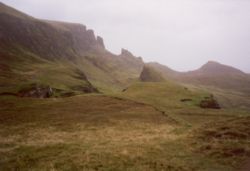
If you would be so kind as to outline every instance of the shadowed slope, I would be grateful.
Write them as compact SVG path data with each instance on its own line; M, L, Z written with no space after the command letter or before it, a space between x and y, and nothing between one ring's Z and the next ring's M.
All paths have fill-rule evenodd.
M135 58L132 54L128 57L123 54L117 56L107 51L102 38L98 36L96 37L93 30L86 29L86 26L80 24L68 23L53 21L41 20L33 18L1 3L0 6L0 50L1 88L1 92L5 91L7 87L19 86L27 83L48 84L52 86L58 85L52 88L61 89L60 88L74 90L78 87L86 85L91 86L89 81L96 87L102 91L107 91L119 89L126 86L134 80L139 77L143 64L142 58Z

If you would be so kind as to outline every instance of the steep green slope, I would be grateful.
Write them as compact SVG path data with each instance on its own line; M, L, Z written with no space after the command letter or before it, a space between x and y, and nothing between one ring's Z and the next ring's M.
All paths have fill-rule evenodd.
M35 89L35 87L48 86L52 88L54 92L54 95L58 95L60 96L69 93L74 94L90 92L98 92L87 79L85 75L82 71L77 69L74 65L64 61L49 61L38 57L26 52L21 53L20 51L11 51L5 52L1 51L0 54L0 62L1 70L0 79L0 94L6 94L11 93L15 94L30 87L31 89Z
M144 65L143 69L140 75L140 81L145 82L161 82L165 80L161 74L153 69L152 67L145 65Z
M5 87L9 87L18 86L31 83L48 85L56 89L61 88L64 90L69 89L73 91L79 87L89 87L92 91L96 87L102 91L120 90L139 77L143 64L142 59L134 57L131 53L127 54L122 51L121 55L117 56L106 50L102 38L94 34L93 30L88 30L85 25L53 21L41 20L31 17L1 3L0 6L0 50L1 80L1 92L6 92Z
M106 91L121 90L125 87L137 80L141 72L143 66L143 62L141 58L134 57L129 51L131 55L125 54L123 49L121 54L117 56L109 52L105 51L101 53L90 53L83 57L78 60L78 68L83 69L91 83L93 83L96 87L102 91Z

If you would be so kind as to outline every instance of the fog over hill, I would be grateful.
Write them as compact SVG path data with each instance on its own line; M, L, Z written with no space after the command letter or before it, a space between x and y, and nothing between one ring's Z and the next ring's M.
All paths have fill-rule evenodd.
M233 66L249 73L250 60L249 56L250 52L249 32L250 28L250 1L246 0L235 1L231 0L213 0L209 1L205 0L188 0L177 0L173 1L167 0L136 0L138 1L128 0L124 1L118 0L107 0L103 1L93 0L77 0L69 1L63 0L59 1L43 0L21 0L3 0L3 2L12 6L28 14L38 18L73 22L86 24L88 28L94 29L97 35L101 35L105 40L106 47L114 53L119 54L122 47L128 49L137 55L143 56L145 61L155 61L161 63L179 71L185 71L197 69L203 64L210 60L218 61L218 62Z
M143 80L165 80L160 77L164 76L166 80L170 79L184 83L188 83L196 85L203 85L249 93L250 78L247 74L235 68L212 61L208 62L198 69L187 72L177 72L164 65L155 63L148 63L154 70L144 66L143 70L144 63L141 57L136 57L126 49L122 49L120 55L115 55L106 48L102 37L95 35L94 31L81 24L63 22L38 19L18 11L1 3L1 35L0 49L2 54L1 61L2 68L15 68L18 72L8 71L4 69L5 75L1 75L8 80L2 80L4 87L14 87L17 83L22 84L38 82L42 84L54 85L54 88L64 90L68 89L75 90L83 89L79 82L75 80L81 78L86 81L91 83L97 88L103 90L116 88L120 89L127 86L140 78ZM63 74L70 76L72 72L78 76L74 76L74 81L65 84L63 80L58 81L58 78L51 78L57 74L62 73L60 69L56 71L57 67L57 62L63 63L71 71ZM39 61L44 61L49 64L47 67L38 69L32 65L37 65ZM13 83L13 79L9 80L8 74L16 78L23 78ZM92 91L92 88L87 90L84 87L84 91ZM28 68L34 72L27 72ZM55 73L50 75L48 79L48 73ZM35 74L37 73L39 69L40 75ZM23 67L16 67L17 64ZM50 66L52 63L54 67Z
M125 26L122 30L114 23L107 22L101 9L112 4L112 12L124 12L132 21L138 17L134 12L141 15L146 9L152 9L157 4L167 5L163 0L156 1L145 0L145 6L140 6L143 0L133 1L130 13L125 8L132 0L124 1L124 7L118 6L117 1L108 0L99 2L99 10L89 11L88 16L98 16L90 19L95 23L103 22L103 26L93 26L87 22L79 22L75 14L79 9L87 13L97 1L86 0L82 1L74 0L70 1L24 0L20 1L12 0L13 7L0 2L0 170L35 170L39 171L48 170L69 170L80 171L84 170L121 171L128 170L145 171L206 171L210 170L223 171L250 171L248 166L250 153L250 76L238 68L216 60L203 62L197 69L186 72L180 72L172 68L171 62L163 62L156 57L160 54L166 55L161 49L177 51L169 42L173 45L179 44L179 53L189 57L189 55L181 42L175 42L171 39L166 39L166 35L162 35L161 27L155 23L159 31L151 30L146 36L143 32L148 30L148 24L138 28L127 23L126 18L119 20L120 26ZM75 21L68 18L60 21L47 17L33 15L32 12L42 10L44 15L51 16L57 11L64 14L63 6L70 10L64 16L76 17ZM204 59L199 60L196 55L192 60L184 57L178 63L184 67L195 65ZM190 52L200 55L198 51L210 54L199 46L195 46L195 36L193 41L189 42ZM99 31L104 27L113 32L111 37L121 41L111 41L107 33ZM114 47L119 46L122 41L129 42L128 47L125 43L117 54L112 53ZM15 5L29 9L29 4L33 4L31 13L17 9ZM147 55L154 51L152 59L160 62L148 62ZM178 33L180 27L174 24L178 20L170 22ZM211 36L215 45L218 40L207 32L206 36ZM208 2L198 1L204 5L214 3L214 0ZM167 55L168 59L180 60L175 56ZM184 3L189 7L195 0L191 0ZM237 61L243 60L246 65L248 61L238 56ZM97 19L99 14L103 14L103 20ZM154 34L161 34L155 42ZM165 33L170 34L174 33L165 29ZM139 52L138 47L143 47L143 51ZM215 0L221 4L225 0ZM168 5L174 5L170 1L166 1ZM153 19L146 15L149 22ZM138 30L142 34L135 34ZM181 37L186 34L177 34ZM247 54L246 51L238 54ZM150 46L145 49L145 44ZM159 12L163 9L159 6ZM234 1L228 0L229 4ZM246 1L242 0L239 5ZM42 6L47 3L47 7Z

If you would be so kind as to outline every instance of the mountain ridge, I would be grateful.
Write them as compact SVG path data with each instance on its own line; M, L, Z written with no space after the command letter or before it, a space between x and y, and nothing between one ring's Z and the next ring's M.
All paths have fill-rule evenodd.
M92 83L93 86L103 91L121 90L139 79L143 71L145 64L142 58L134 56L132 53L125 49L121 49L121 53L118 55L113 54L105 48L104 40L100 36L96 36L93 30L88 28L84 25L76 23L71 23L58 21L42 20L31 17L2 3L0 5L0 19L1 23L0 30L0 55L1 60L0 64L2 69L5 68L6 75L1 76L8 82L8 78L5 76L18 75L22 78L21 83L38 79L40 82L47 81L47 75L31 75L36 72L34 68L30 68L33 64L38 65L45 63L50 66L48 70L55 72L60 72L51 66L57 67L58 63L66 68L70 68L70 72L76 74L75 71L79 71L85 75L86 81ZM170 79L182 83L197 85L217 87L223 89L233 90L250 93L250 80L249 75L235 68L212 61L209 61L197 70L186 72L179 72L158 63L146 63L146 65L156 71L165 79ZM51 78L49 85L59 78ZM14 67L17 72L13 73L13 63L19 67ZM45 72L47 65L43 71L39 70L40 73ZM25 70L34 70L28 72ZM71 73L68 77L72 77ZM65 87L61 85L57 87ZM17 71L20 71L21 75Z
M218 62L213 61L209 61L203 65L199 68L193 71L181 72L176 71L164 65L156 63L148 63L150 66L162 74L165 78L166 79L177 81L181 83L186 83L195 85L199 85L211 87L216 87L222 89L234 90L250 94L250 78L248 74L238 69L231 66L225 65Z
M89 29L84 25L76 23L70 23L58 21L41 20L29 16L2 3L0 5L0 19L1 23L0 30L0 49L1 59L0 64L5 73L1 75L1 83L2 87L15 87L16 84L39 84L36 82L54 85L56 89L67 89L72 90L72 87L79 87L82 82L91 82L96 87L102 90L111 89L121 89L130 82L139 77L143 64L142 59L134 57L131 52L129 57L123 57L119 55L115 55L106 50L104 42L100 36L96 36L93 30ZM68 80L73 79L66 84L63 79L59 81L58 76L52 76L64 72L67 76ZM79 76L75 77L79 74L78 70L84 76L82 81ZM62 71L61 68L67 68L71 71L66 72ZM8 79L15 76L15 81ZM40 75L37 74L39 71Z

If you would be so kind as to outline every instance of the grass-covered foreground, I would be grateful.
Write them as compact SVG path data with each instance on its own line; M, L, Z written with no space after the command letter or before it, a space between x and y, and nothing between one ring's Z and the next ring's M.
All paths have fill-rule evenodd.
M65 98L38 99L10 97L0 97L0 170L122 170L146 171L151 170L198 170L202 171L207 170L229 171L238 169L250 155L250 116L246 113L236 113L224 111L193 109L188 105L186 114L184 108L172 109L167 111L178 120L171 118L163 111L154 106L140 102L135 98L130 100L102 95L84 95ZM201 115L205 117L205 121L201 119Z

